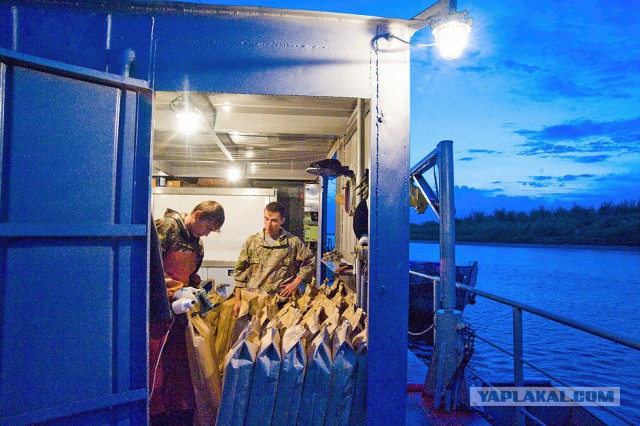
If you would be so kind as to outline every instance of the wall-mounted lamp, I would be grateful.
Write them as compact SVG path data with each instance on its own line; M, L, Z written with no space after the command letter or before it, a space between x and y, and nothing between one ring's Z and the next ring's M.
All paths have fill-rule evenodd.
M473 21L468 15L468 11L457 12L456 4L457 0L440 0L416 16L412 19L420 29L426 26L430 26L436 43L430 44L425 44L413 43L391 34L380 36L390 42L392 38L409 45L422 47L429 46L437 46L442 56L447 60L456 59L460 57L468 41Z
M450 60L459 58L461 55L468 42L468 36L471 31L471 27L468 23L454 20L452 20L440 24L433 29L432 32L435 39L435 43L441 54L444 58Z
M170 102L170 109L175 113L178 125L178 131L186 135L192 135L198 131L201 117L199 109L195 104L189 102L189 99L184 95L180 95Z

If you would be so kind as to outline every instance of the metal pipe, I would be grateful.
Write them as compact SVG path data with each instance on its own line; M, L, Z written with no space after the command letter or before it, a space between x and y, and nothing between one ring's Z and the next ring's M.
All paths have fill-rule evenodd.
M366 146L365 133L365 101L358 97L356 109L356 128L357 136L356 159L356 177L351 190L355 192L355 206L357 207L363 198L361 191L356 191L355 186L362 188L362 180L365 174L365 150ZM363 268L363 262L360 257L360 254L356 248L355 264L354 267L357 295L360 302L360 306L364 306L365 301L364 296L364 289L362 272ZM356 245L360 244L357 240Z
M509 306L516 307L522 310L559 323L620 344L629 347L633 349L640 350L640 341L631 338L599 327L594 326L560 315L499 296L462 284L456 283L456 287Z
M434 312L436 312L441 309L442 309L442 289L441 280L437 279L439 280L433 280L433 308Z
M440 153L440 144L435 149L428 154L420 161L414 166L410 170L410 176L420 175L430 169L434 166Z
M439 195L440 205L440 287L442 308L436 310L434 321L435 328L434 359L432 359L425 384L425 390L434 395L434 407L439 408L444 384L450 382L462 358L462 342L459 330L462 319L461 311L456 311L455 254L455 224L453 164L453 141L441 141L438 145L440 152L437 159L441 184L441 191ZM449 410L449 395L445 395L447 404L445 410Z
M326 217L324 213L327 207L327 180L320 176L317 179L320 185L320 205L318 211L318 216L317 220L318 224L318 238L316 248L316 285L318 286L322 284L322 250L327 237L327 232L326 228L327 224Z
M514 363L514 386L519 387L524 387L523 350L523 335L522 312L519 308L515 307L513 309L513 341L514 355L513 359ZM524 417L521 411L517 411L514 413L515 419L515 424L523 426L525 421Z
M540 309L536 308L471 287L460 283L456 283L456 288L471 292L497 302L516 308L520 311L526 311L542 317L559 323L617 343L635 349L640 350L640 342L634 340L628 337L586 324ZM565 387L571 387L568 383L554 376L524 359L521 352L520 357L521 363L531 368ZM486 339L476 334L476 338L484 342L498 350L514 358L514 367L516 356L512 353ZM434 295L437 282L441 279L438 277L420 273L413 271L408 271L412 275L434 280ZM633 424L628 419L605 406L597 405L602 409L629 424ZM514 315L514 332L515 330L515 313ZM525 411L525 416L531 414ZM474 371L466 367L470 372ZM516 344L514 339L514 349Z
M356 295L359 301L362 296L362 283L360 279L360 259L359 259L357 254L356 254L353 260L353 276L355 285Z
M523 335L522 312L519 308L515 307L513 309L513 336L514 358L514 385L519 387L524 385L524 373L522 361L523 361Z
M365 103L363 99L359 98L357 100L357 144L358 142L356 153L356 181L354 182L355 186L360 186L362 177L364 176L365 168L365 146L366 148L365 139L365 122L364 118L365 114ZM362 198L358 191L356 191L356 206L358 205Z
M362 285L360 277L361 273L361 262L357 252L354 261L354 265L353 272L355 276L355 288L358 304L358 306L362 307Z
M476 372L472 369L467 366L465 370L480 380L485 386L489 387L497 392L500 392L500 389L497 388L487 380L481 376ZM532 420L536 423L542 426L546 426L547 425L538 419L533 415L524 409L524 407L516 407L514 401L509 401L515 409L519 410L526 416Z
M640 350L640 341L635 340L627 336L583 323L579 321L541 309L515 301L456 282L456 288L461 289L509 306L518 308L522 310L559 323L588 333L614 342L629 347L633 349ZM420 273L413 271L409 271L409 274L436 281L440 281L439 277Z
M571 387L568 383L554 376L540 368L531 363L527 361L523 360L523 364L542 374L543 375L561 385L564 387ZM484 338L476 334L476 338L486 343L496 349L502 352L511 357L514 357L514 354ZM598 407L604 410L629 424L633 424L630 420L614 411L609 408L609 407L596 403ZM466 369L471 372L485 382L490 383L477 375L474 371L467 367Z
M453 142L449 140L440 141L439 172L441 185L440 202L440 275L442 282L443 308L445 312L452 312L456 306L456 299L455 276L456 269L455 262L455 217L454 194L453 155Z

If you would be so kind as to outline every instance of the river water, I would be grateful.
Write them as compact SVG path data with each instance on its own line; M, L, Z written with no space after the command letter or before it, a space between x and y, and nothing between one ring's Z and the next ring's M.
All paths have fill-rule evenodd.
M607 248L567 248L518 246L464 245L458 244L456 248L456 265L465 265L473 261L479 261L479 272L476 288L622 334L640 341L640 250L619 250ZM621 407L610 407L630 419L636 424L640 424L640 352L536 316L523 311L524 359L572 386L613 386L621 388ZM478 296L476 304L467 306L464 315L478 335L512 352L512 308ZM487 379L496 382L513 381L513 359L476 338L476 351L469 366ZM435 243L410 242L410 259L416 261L438 261L440 247ZM544 376L525 365L525 380L542 380ZM626 424L598 409L593 412L610 424ZM429 357L419 342L413 339L410 345L419 357Z

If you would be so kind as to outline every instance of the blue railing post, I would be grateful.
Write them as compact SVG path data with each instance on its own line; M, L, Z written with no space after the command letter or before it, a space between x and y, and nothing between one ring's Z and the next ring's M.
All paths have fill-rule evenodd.
M574 329L579 330L629 348L640 351L640 340L635 339L630 336L617 333L557 314L500 296L460 283L456 283L456 288L514 308L514 354L477 334L474 337L514 359L514 370L524 371L522 365L525 365L564 387L571 387L571 385L560 378L552 375L528 361L524 360L523 354L522 311L524 311ZM600 409L628 424L634 424L631 420L606 406L599 405ZM419 273L410 270L409 274L432 280L438 281L439 277ZM525 416L539 424L543 424L529 412L521 410L520 415ZM432 371L430 367L424 391L428 392ZM467 370L480 379L491 386L489 382L467 367ZM524 382L523 373L521 373L522 381L517 380L518 374L514 380L515 384ZM433 382L436 378L431 378Z
M523 334L522 311L519 307L513 307L513 330L514 372L514 387L523 387L524 385L523 350ZM524 415L521 408L516 407L515 416L515 424L523 426L525 421Z
M441 403L441 398L445 392L445 410L449 411L452 398L451 389L446 390L462 358L463 349L461 331L463 321L461 311L456 310L455 224L453 157L453 142L446 140L439 143L438 161L440 180L439 214L440 224L440 288L442 299L442 307L435 306L436 310L434 321L435 329L434 356L430 365L425 384L425 392L434 395L434 405L437 409Z
M448 313L454 312L456 305L456 295L455 276L456 272L455 259L455 216L453 162L453 142L448 140L440 142L439 170L441 186L440 207L440 274L442 285L443 310Z

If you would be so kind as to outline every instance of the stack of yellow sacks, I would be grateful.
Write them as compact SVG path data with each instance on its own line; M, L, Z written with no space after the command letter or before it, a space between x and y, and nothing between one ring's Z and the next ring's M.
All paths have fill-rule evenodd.
M214 292L209 294L211 301L219 306L203 316L198 315L199 305L194 306L189 316L190 324L187 334L191 373L197 401L196 424L203 425L248 425L257 424L292 425L299 424L356 425L364 423L367 337L367 321L365 312L356 304L357 296L337 279L329 287L326 283L321 286L308 285L303 295L290 298L271 296L242 291L242 305L237 319L233 315L234 296L226 299Z

